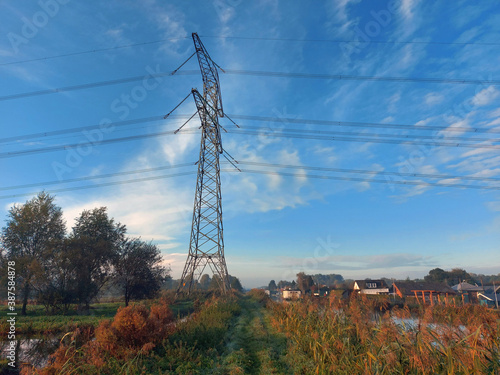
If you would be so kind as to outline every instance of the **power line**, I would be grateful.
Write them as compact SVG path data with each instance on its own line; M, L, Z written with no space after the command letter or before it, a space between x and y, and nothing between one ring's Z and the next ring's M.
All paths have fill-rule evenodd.
M332 141L353 142L372 143L395 144L408 144L430 146L459 147L485 149L500 149L500 145L475 144L465 143L441 142L429 142L399 139L384 139L374 138L352 137L328 136L330 137L301 134L285 134L273 132L256 132L239 130L237 131L231 131L230 134L243 134L247 135L271 137L304 139Z
M390 137L394 137L406 139L413 139L436 140L436 136L432 135L397 134L377 133L341 132L337 131L329 131L306 129L277 128L276 130L264 127L248 126L244 125L239 128L246 129L257 130L271 132L284 132L309 134L330 135L359 136L380 137L385 138ZM495 139L471 137L463 137L447 136L445 140L467 141L488 142L500 142L500 139Z
M368 44L393 44L391 45L406 44L435 45L450 45L467 46L471 45L484 46L500 46L499 42L456 42L434 41L395 41L373 40L366 41L358 39L311 39L289 38L252 37L238 36L217 36L211 35L209 36L201 36L204 38L225 39L246 40L269 41L300 42L298 43L345 43ZM141 42L102 48L97 48L83 51L71 52L63 54L47 56L29 59L0 63L0 66L19 64L53 59L102 52L162 43L182 39L189 39L189 37L180 37Z
M408 130L441 131L458 132L485 133L500 133L500 129L491 129L479 128L461 127L439 126L428 125L406 124L369 123L365 122L352 122L328 120L302 119L279 117L243 115L237 115L231 114L230 116L236 119L269 122L303 124L331 126L363 127L388 128L392 128Z
M81 55L93 53L102 52L121 49L161 43L169 41L177 40L182 39L187 39L190 37L178 37L176 38L171 38L152 41L142 42L129 44L110 47L100 48L89 50L69 53L35 58L31 59L21 60L3 63L0 63L0 66L4 66L9 65L25 63L39 61L47 60L65 57Z
M167 131L163 132L160 132L148 134L137 135L125 137L110 139L104 139L99 141L95 141L83 142L71 144L51 146L36 149L15 151L0 153L0 159L5 158L21 156L33 154L57 151L66 150L81 147L100 145L128 141L132 141L136 140L168 135L172 135L176 134L175 131ZM199 128L187 128L179 133L184 133L197 132Z
M141 81L145 79L152 78L159 78L173 75L172 72L161 72L159 73L150 73L150 74L132 77L128 77L119 79L95 82L91 83L76 85L50 89L28 92L3 96L0 96L0 101L12 100L36 96L52 94L57 93L74 91L98 87L121 84L125 83ZM196 74L196 71L184 71L183 73L184 75L191 74Z
M242 160L235 161L238 165L244 165L275 168L329 172L334 172L354 174L367 174L419 178L466 180L486 182L500 182L500 178L454 175L411 173L400 172L380 171L357 169L310 166L292 165L272 163L255 162ZM34 187L43 187L51 185L57 185L78 182L129 175L161 171L171 169L183 168L196 165L195 162L163 166L150 168L120 172L91 176L87 176L69 179L48 181L21 185L17 185L4 187L0 187L0 191L16 190ZM233 165L233 162L220 162L223 163L229 163Z
M252 76L275 77L301 78L312 79L340 80L369 81L394 82L408 82L431 83L462 84L489 85L500 85L500 80L485 80L463 79L428 78L416 77L394 77L372 76L367 76L332 74L319 74L305 73L283 72L260 71L256 71L236 69L226 69L223 71L227 74ZM190 74L188 71L186 74Z
M389 176L410 177L440 179L452 179L467 180L489 182L500 182L500 178L488 177L467 176L455 175L431 174L398 172L382 171L377 171L358 169L338 168L326 167L308 166L292 165L244 161L238 161L238 164L256 166L279 168L302 170L309 170L318 171L362 174L385 175Z
M500 129L471 128L467 127L456 127L407 124L369 123L361 122L350 122L329 120L300 119L279 117L225 114L229 118L230 115L236 119L264 122L269 122L312 125L362 128L366 127L373 128L389 128L394 129L431 131L450 132L463 132L493 134L500 133ZM99 124L73 128L69 128L45 132L41 132L15 136L11 137L1 138L0 143L16 142L22 140L41 138L87 131L97 129L101 129L102 125ZM108 127L123 126L164 120L164 115L153 116L114 122L105 125ZM168 119L185 119L191 116L183 113L178 115L169 115ZM245 125L244 128L251 128ZM270 132L274 129L269 128ZM281 128L277 128L276 130L281 130ZM446 139L451 138L447 136Z
M256 174L273 175L278 175L288 177L301 177L321 179L347 181L364 182L418 186L441 187L450 187L471 189L500 190L500 186L475 185L446 183L432 183L419 181L403 180L385 180L369 178L323 175L317 175L298 173L292 173L277 171L272 171L245 169L241 169L241 172ZM419 177L464 180L491 181L499 181L500 179L476 177L472 176L456 176L432 174L401 173L395 172L375 171L305 166L300 166L266 163L240 161L237 163L241 164L271 167L300 169L336 172L361 173L387 175L396 175L410 177ZM35 184L20 185L0 188L0 190L8 190L60 183L67 183L126 175L156 171L172 168L179 168L194 165L194 162L170 166L164 166L139 170L114 173L105 175L94 176L90 176L60 181L54 181ZM49 193L55 193L89 189L140 182L144 182L168 178L184 176L197 173L194 171L173 174L156 176L88 185L49 190L45 190ZM39 192L31 192L0 196L0 199L11 199L19 197L36 195ZM235 172L235 169L222 169L221 172Z
M348 43L371 44L371 43L378 44L414 44L437 45L456 45L465 46L469 45L488 46L500 46L500 43L496 42L455 42L433 41L394 41L372 40L367 41L355 39L308 39L286 38L255 37L235 36L211 36L203 35L203 38L229 39L242 40L278 41L293 42L307 42L330 43Z
M460 79L429 78L407 77L360 76L354 75L342 75L320 74L304 73L282 72L258 71L245 70L225 69L225 74L254 76L273 77L303 78L312 79L343 80L393 82L409 82L432 83L461 84L490 85L500 85L500 80L482 80ZM173 72L161 72L145 75L117 79L63 87L8 95L0 96L0 101L19 99L29 97L72 91L119 84L139 81L148 78L158 78L167 76L171 76ZM175 75L190 75L199 74L199 72L194 70L187 70L185 71L177 71Z
M99 124L97 125L93 125L73 128L69 128L58 130L21 135L11 137L1 138L0 143L5 143L31 139L50 137L54 136L74 133L93 130L98 129L102 129L103 125ZM164 117L161 115L159 116L154 116L142 118L121 121L106 123L107 128L118 126L118 127L134 124L144 123L158 121L163 121ZM177 119L187 117L184 115L174 115L169 117L172 119Z
M128 180L115 182L102 183L93 185L89 185L49 190L45 191L48 193L54 193L71 191L88 189L125 184L150 181L169 178L176 177L184 176L192 174L196 174L196 170L191 172L186 172L168 175L165 175L150 177ZM32 192L30 193L23 193L10 195L0 196L0 200L3 199L10 199L25 196L30 196L38 194L38 192Z
M493 190L500 190L500 186L470 185L462 184L440 183L433 183L413 181L391 180L386 180L352 177L321 175L317 175L271 171L267 171L244 169L240 169L244 173L250 173L270 175L277 175L289 177L301 177L331 180L349 181L362 182L369 182L389 184L407 185L414 186L444 187L449 188L449 187L470 189ZM233 169L224 170L223 168L222 172L234 172Z
M48 181L21 185L17 185L5 187L0 187L0 191L15 190L28 188L35 187L39 186L39 187L52 185L56 185L76 182L87 181L98 179L115 177L143 173L154 172L166 170L171 169L181 168L194 165L197 163L192 162L190 163L186 163L174 165L156 167L137 170L128 171L111 173L92 176L87 176L69 179L62 180Z
M470 141L499 142L500 139L492 139L449 137L446 139L453 140L458 140L459 142L452 142L432 141L433 137L429 136L365 133L339 132L332 132L298 129L282 129L278 132L262 127L249 127L241 128L237 130L232 130L230 133L234 134L286 138L339 141L350 142L360 142L394 144L410 144L430 146L460 147L475 148L500 149L500 145L466 143ZM111 144L168 135L176 135L179 131L175 130L145 134L135 135L124 137L69 144L50 146L34 149L12 151L0 153L0 159L42 153L59 151L82 147ZM198 128L185 128L179 132L186 134L198 131ZM131 123L142 122L136 120L131 120L126 123ZM152 118L146 118L144 122L149 121L149 119L159 119L154 117ZM245 128L249 128L256 131L240 130ZM417 139L430 139L431 141L421 141ZM293 133L284 135L281 131ZM68 129L67 132L74 132L74 129ZM190 121L193 117L191 116L186 123ZM56 131L56 133L63 132L64 130ZM28 135L25 137L30 137L35 135ZM378 137L387 138L382 139Z

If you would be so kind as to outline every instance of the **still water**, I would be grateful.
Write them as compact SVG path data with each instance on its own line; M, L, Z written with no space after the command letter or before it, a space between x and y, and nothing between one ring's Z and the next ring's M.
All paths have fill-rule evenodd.
M17 363L17 367L20 368L22 364L29 364L38 368L46 366L50 355L56 351L59 345L61 337L52 335L40 337L17 335L18 340L15 340L15 348ZM0 345L2 354L2 358L7 358L10 347L10 341L3 341Z

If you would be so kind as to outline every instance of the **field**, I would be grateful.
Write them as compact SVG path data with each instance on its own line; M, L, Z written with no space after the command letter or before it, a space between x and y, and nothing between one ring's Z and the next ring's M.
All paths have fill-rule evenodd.
M173 312L167 300L161 300L145 305L139 304L119 309L113 320L103 319L95 329L81 328L65 338L62 345L53 357L51 366L40 370L25 368L22 373L27 374L434 374L500 374L500 328L498 312L478 306L468 305L458 308L446 306L430 306L411 309L407 306L395 307L380 299L360 299L343 300L336 298L306 299L290 303L278 303L268 300L262 291L254 290L244 296L199 298L193 301L185 300L178 303L176 308L194 312L181 319ZM112 306L102 306L103 315L112 313Z

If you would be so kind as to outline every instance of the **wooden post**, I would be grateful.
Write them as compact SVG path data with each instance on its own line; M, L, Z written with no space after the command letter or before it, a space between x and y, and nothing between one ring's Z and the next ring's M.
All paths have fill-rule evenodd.
M430 303L432 307L434 304L433 298L433 294L431 290L429 293L430 293Z
M425 305L425 295L423 289L422 291L422 297L423 305Z
M416 289L414 292L414 293L417 300L417 303L420 304L419 300Z

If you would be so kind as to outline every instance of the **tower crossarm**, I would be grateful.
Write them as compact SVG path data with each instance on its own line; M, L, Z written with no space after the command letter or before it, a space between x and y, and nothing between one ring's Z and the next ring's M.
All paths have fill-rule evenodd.
M203 81L203 97L212 104L218 115L222 117L224 116L223 111L220 86L218 74L218 66L214 63L200 39L197 33L193 33L192 35L201 72Z
M192 93L198 112L201 122L203 130L214 146L219 153L223 153L219 121L216 111L200 94L197 89L192 89Z

